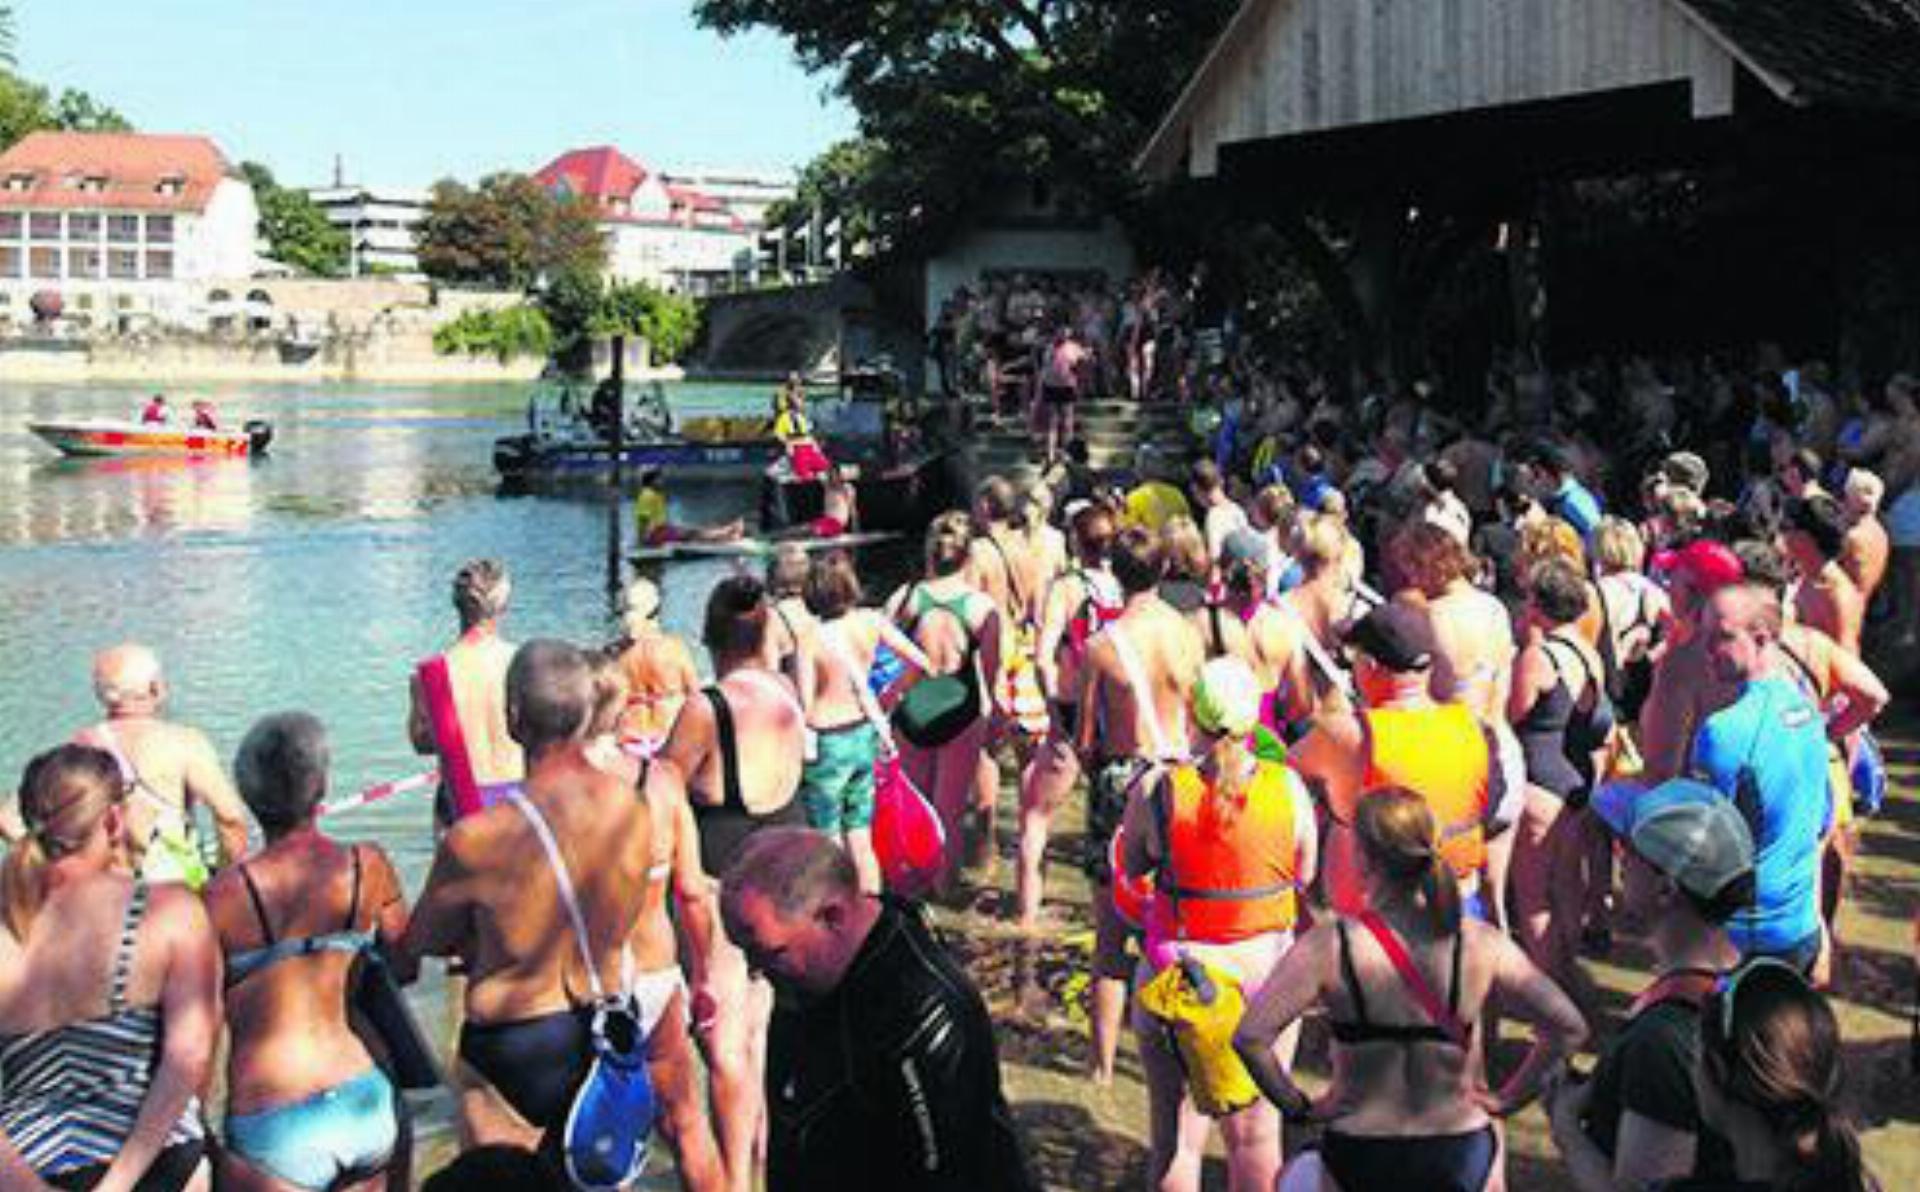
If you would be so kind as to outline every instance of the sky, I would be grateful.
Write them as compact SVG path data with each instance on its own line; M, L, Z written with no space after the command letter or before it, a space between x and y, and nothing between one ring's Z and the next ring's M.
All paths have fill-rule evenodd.
M568 148L614 143L648 168L670 171L722 167L775 171L796 168L855 128L851 109L824 95L828 79L804 75L783 40L761 32L725 40L695 24L686 0L14 0L19 73L50 88L77 87L121 111L142 131L208 134L233 161L261 160L288 186L331 182L336 154L343 158L348 183L423 187L445 176L469 180L502 168L532 172Z

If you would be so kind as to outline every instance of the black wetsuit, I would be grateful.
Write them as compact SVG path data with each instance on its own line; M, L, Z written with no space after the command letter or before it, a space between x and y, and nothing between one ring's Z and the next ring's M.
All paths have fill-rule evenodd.
M837 989L819 1000L777 1006L770 1028L765 1083L769 1115L768 1188L773 1192L1027 1192L1041 1187L1030 1170L1001 1087L994 1028L979 992L912 909L889 899Z

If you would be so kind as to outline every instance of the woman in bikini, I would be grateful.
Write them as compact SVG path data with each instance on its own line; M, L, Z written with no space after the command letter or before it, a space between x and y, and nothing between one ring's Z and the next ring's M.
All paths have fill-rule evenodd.
M1461 916L1457 884L1440 853L1437 827L1423 798L1394 787L1361 796L1355 820L1372 914L1323 922L1297 941L1255 997L1235 1035L1235 1047L1263 1092L1289 1118L1326 1123L1321 1148L1294 1161L1318 1163L1329 1185L1350 1192L1405 1188L1470 1192L1505 1187L1497 1122L1524 1107L1587 1034L1577 1010L1499 929ZM1332 1086L1316 1100L1295 1084L1274 1049L1282 1033L1316 1004L1327 1008L1333 1031ZM1498 1092L1485 1084L1485 1042L1476 1024L1493 996L1511 1014L1535 1027L1533 1047Z
M319 829L317 815L328 785L331 756L325 729L314 716L297 712L266 717L249 730L236 757L235 771L242 797L265 833L265 845L246 860L221 873L207 889L207 908L226 958L226 1001L231 1041L227 1075L228 1100L222 1186L245 1189L405 1188L408 1146L403 1103L349 1016L348 994L363 953L380 943L395 945L404 934L409 912L397 873L378 845L341 845Z

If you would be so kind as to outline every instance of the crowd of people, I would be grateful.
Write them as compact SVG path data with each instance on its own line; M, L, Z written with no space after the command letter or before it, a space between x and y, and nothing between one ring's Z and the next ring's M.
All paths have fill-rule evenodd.
M123 644L95 660L102 720L34 758L20 780L0 898L0 1177L24 1187L407 1187L409 1055L423 1051L391 991L444 961L460 1033L445 1073L459 1095L462 1152L427 1187L614 1186L634 1175L657 1131L687 1189L1026 1189L1039 1183L1002 1086L993 1018L919 903L895 892L874 817L881 793L925 796L946 840L927 901L967 901L970 868L992 856L1002 775L1017 776L1014 925L1039 938L1061 921L1046 884L1055 824L1082 798L1091 919L1089 1080L1108 1084L1130 1024L1149 1089L1147 1185L1194 1190L1217 1123L1233 1189L1503 1187L1508 1116L1543 1101L1568 1187L1873 1188L1848 1111L1831 989L1859 825L1886 797L1873 723L1891 698L1863 646L1913 647L1920 496L1920 387L1900 376L1853 409L1810 369L1753 378L1749 450L1676 448L1677 409L1646 459L1606 449L1580 403L1516 385L1479 424L1443 417L1418 392L1345 406L1283 380L1232 393L1203 458L1151 452L1130 478L1063 469L982 480L972 503L927 528L920 573L881 598L849 555L782 546L761 575L731 574L708 593L699 639L712 667L658 621L659 590L636 579L615 642L506 641L507 566L475 559L452 580L459 635L412 677L408 738L440 767L435 860L412 898L382 850L323 830L331 760L325 725L303 712L264 717L225 767L200 732L165 720L167 685L151 651ZM1034 326L1029 307L1107 323L1097 294L1014 285L972 313ZM1653 970L1623 1020L1609 1014L1586 966L1640 936ZM1316 1017L1331 1034L1331 1077L1312 1095L1295 1067L1300 1023ZM1139 336L1106 361L1132 382ZM1524 1051L1496 1052L1503 1020L1519 1024ZM201 806L216 824L214 856L194 836ZM1282 1121L1317 1137L1284 1154Z

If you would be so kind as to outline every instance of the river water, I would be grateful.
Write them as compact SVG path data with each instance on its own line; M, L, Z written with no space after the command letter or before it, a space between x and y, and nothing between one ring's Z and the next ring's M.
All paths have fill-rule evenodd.
M193 395L213 398L225 423L267 417L277 432L270 456L255 461L63 460L25 429L33 419L132 415L144 394L130 387L0 387L0 783L10 790L29 757L97 718L88 676L94 650L133 639L158 649L173 693L169 715L204 729L228 760L255 717L297 707L315 712L332 730L337 794L424 770L405 736L408 678L413 662L445 646L455 629L447 583L462 560L484 554L506 559L515 581L507 634L517 640L543 635L596 644L614 634L608 550L610 495L599 485L528 497L500 495L491 460L492 439L524 425L523 387L331 386L208 388L172 396L177 408ZM429 800L417 795L366 808L328 823L340 835L382 842L416 895L431 855ZM707 592L733 562L680 561L658 571L665 625L695 639ZM758 496L752 481L678 487L671 494L675 520L701 522L751 514ZM669 390L675 409L685 414L766 408L765 390L740 386L678 386Z

